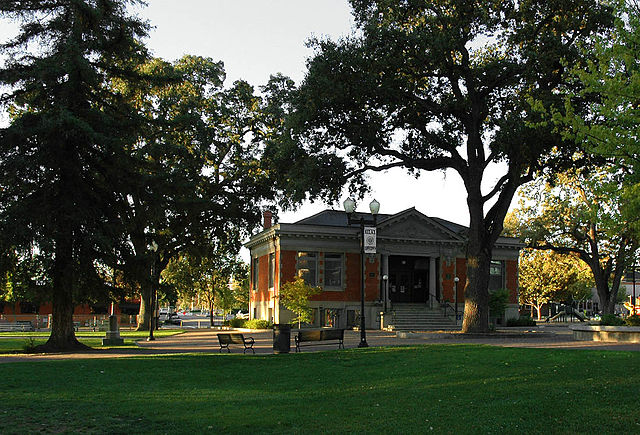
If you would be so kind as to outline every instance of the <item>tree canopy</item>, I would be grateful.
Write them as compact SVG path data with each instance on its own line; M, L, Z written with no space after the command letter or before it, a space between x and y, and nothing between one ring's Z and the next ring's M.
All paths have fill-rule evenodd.
M622 197L624 191L607 168L598 171L592 170L578 170L559 175L555 180L555 184L550 184L541 179L522 190L523 201L513 213L515 217L509 221L515 226L510 230L518 235L532 248L552 251L562 254L574 254L591 269L599 299L604 313L609 315L614 312L619 286L626 269L638 248L637 217L631 222L625 219L625 204Z
M225 74L223 64L209 58L187 55L172 63L155 58L140 68L150 80L122 89L126 96L145 118L145 127L138 138L129 144L129 151L138 164L140 183L122 194L120 199L126 211L123 216L126 228L126 237L122 246L123 266L141 287L141 329L147 328L150 316L146 309L152 288L157 288L160 274L174 257L189 255L199 258L208 258L212 252L238 252L241 242L260 221L260 203L274 199L275 189L262 158L264 142L281 123L277 117L267 115L271 103L268 93L260 98L245 81L237 81L228 87L224 86ZM153 240L159 246L156 252L148 250ZM151 265L155 265L156 275L150 276Z
M519 303L525 305L529 305L537 311L537 319L541 321L541 310L544 305L550 302L565 302L590 298L593 285L593 278L591 272L586 265L573 256L560 254L550 251L546 251L526 249L521 252L519 275Z
M549 124L545 124L533 106L556 107L562 111L566 69L563 65L575 63L584 56L576 45L611 23L610 10L600 2L590 0L561 2L440 0L431 2L370 0L351 0L357 28L355 34L338 41L316 39L310 42L317 52L308 62L308 73L294 96L290 128L290 141L283 141L289 155L304 156L300 163L288 166L292 174L298 174L311 160L332 176L323 186L334 199L348 179L352 190L366 189L364 173L401 167L418 176L421 171L452 169L462 177L468 196L469 219L467 277L463 331L488 331L488 291L489 269L493 247L503 228L503 221L517 188L542 173L580 164L575 160L576 142L562 138Z

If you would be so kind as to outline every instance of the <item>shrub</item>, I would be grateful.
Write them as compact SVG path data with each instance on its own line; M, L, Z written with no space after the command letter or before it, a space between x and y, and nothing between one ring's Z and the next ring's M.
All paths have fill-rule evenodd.
M244 319L240 318L234 318L228 321L229 325L230 326L234 328L241 328L245 327L246 322L248 322Z
M625 324L625 321L621 318L615 315L611 314L604 314L601 318L600 325L605 326L621 326Z
M507 322L506 326L509 327L530 326L536 326L536 323L531 317L527 316L521 316L518 318L511 318L507 320Z
M629 326L640 326L640 315L635 314L637 315L632 315L628 316L625 320L625 324Z
M491 318L501 318L506 310L509 294L508 289L503 289L490 292L489 297L489 314Z
M34 353L35 351L36 346L36 342L35 338L31 337L30 337L26 339L24 344L22 348L25 353Z
M249 319L251 320L246 320L244 324L244 327L250 329L270 329L273 325L272 323L266 320L258 319Z

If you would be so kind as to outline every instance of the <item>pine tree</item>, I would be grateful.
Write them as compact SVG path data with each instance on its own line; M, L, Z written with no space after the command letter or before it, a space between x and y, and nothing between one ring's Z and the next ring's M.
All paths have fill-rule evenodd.
M0 102L11 111L10 125L0 130L0 232L3 238L0 248L13 250L23 257L35 252L50 258L51 300L53 304L51 337L41 350L59 350L83 347L74 336L72 316L75 304L82 301L87 289L102 285L95 267L99 261L107 261L119 233L120 218L117 206L117 192L124 190L132 172L124 144L137 133L137 118L111 84L114 79L133 80L132 68L147 56L140 40L148 30L147 24L128 14L127 7L140 2L136 0L5 0L0 3L0 17L20 21L20 30L16 37L0 45L0 52L8 57L0 71L0 83L7 91Z

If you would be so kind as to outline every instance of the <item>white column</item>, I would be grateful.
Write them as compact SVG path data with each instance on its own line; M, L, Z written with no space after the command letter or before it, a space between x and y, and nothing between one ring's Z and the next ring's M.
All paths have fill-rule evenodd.
M429 262L429 296L428 303L430 308L432 308L436 300L436 291L437 293L436 285L437 279L436 281L437 276L436 259L435 257L430 257Z
M381 254L381 276L389 275L388 261L389 257L387 254ZM389 307L389 300L388 281L381 280L383 287L383 306Z

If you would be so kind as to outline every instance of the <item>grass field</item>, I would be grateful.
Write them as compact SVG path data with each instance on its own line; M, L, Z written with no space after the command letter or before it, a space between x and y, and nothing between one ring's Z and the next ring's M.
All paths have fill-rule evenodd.
M6 332L0 333L0 355L5 354L23 353L26 346L37 346L46 342L49 333L45 331L41 332ZM102 340L105 336L105 332L80 331L76 333L80 342L88 346L98 349L104 349L109 347L102 346ZM118 348L127 347L137 347L134 341L147 338L149 333L145 331L121 331L120 334L124 341L124 346L117 346ZM184 332L184 330L175 329L154 331L155 337L164 337L179 334Z
M344 351L277 355L212 354L208 355L168 355L119 359L99 359L11 363L1 364L0 387L4 417L3 433L64 432L99 433L404 433L640 433L640 409L638 405L640 353L628 352L501 348L469 345L428 345L415 347L352 349Z

